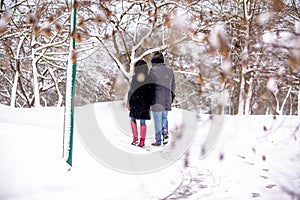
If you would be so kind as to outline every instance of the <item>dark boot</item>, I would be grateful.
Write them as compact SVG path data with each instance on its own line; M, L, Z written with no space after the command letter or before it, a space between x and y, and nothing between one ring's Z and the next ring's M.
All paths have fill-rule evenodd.
M163 143L165 146L168 142L169 141L168 130L165 129L163 132Z
M136 145L138 142L138 137L137 126L136 121L130 121L131 125L131 127L133 135L133 140L131 144L134 145Z
M146 125L141 125L140 130L140 136L141 134L140 143L137 145L140 147L144 147L145 145L146 132L147 128Z

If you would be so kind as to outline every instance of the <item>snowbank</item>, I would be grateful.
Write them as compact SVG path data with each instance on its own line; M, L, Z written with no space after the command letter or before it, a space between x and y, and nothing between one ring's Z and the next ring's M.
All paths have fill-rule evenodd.
M11 108L11 107L0 104L0 122L6 122L6 123L30 125L40 127L42 127L54 129L61 129L62 131L63 126L64 112L64 108L62 107L56 108L58 107L53 107L31 108Z

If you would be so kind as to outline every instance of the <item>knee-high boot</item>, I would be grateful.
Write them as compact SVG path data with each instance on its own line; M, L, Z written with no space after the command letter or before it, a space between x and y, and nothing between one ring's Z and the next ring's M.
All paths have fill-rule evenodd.
M137 126L136 121L130 121L132 131L133 135L133 140L131 144L134 145L136 145L138 142L138 137Z
M138 146L141 147L145 146L145 140L146 136L147 126L145 125L141 125L140 128L140 136L141 134L140 143L139 142Z

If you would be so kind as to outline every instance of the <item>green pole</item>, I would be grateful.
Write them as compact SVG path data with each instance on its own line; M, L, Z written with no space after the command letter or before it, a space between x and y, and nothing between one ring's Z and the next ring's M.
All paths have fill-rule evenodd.
M77 2L74 0L72 0L71 5L72 5L71 22L70 47L68 63L67 68L66 87L65 102L64 121L63 144L63 157L67 163L72 167L73 138L74 126L74 98L75 94L76 72L76 61L75 44L76 40L75 36L76 28L76 18Z

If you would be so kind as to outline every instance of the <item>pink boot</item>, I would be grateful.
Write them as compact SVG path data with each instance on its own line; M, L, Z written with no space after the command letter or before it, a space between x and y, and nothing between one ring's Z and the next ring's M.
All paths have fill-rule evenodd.
M138 137L137 126L136 121L130 121L131 125L131 127L133 135L133 140L131 144L134 145L136 145L138 142Z
M145 145L146 132L147 128L146 125L141 125L140 130L141 138L140 139L140 143L137 145L140 147L144 147Z

